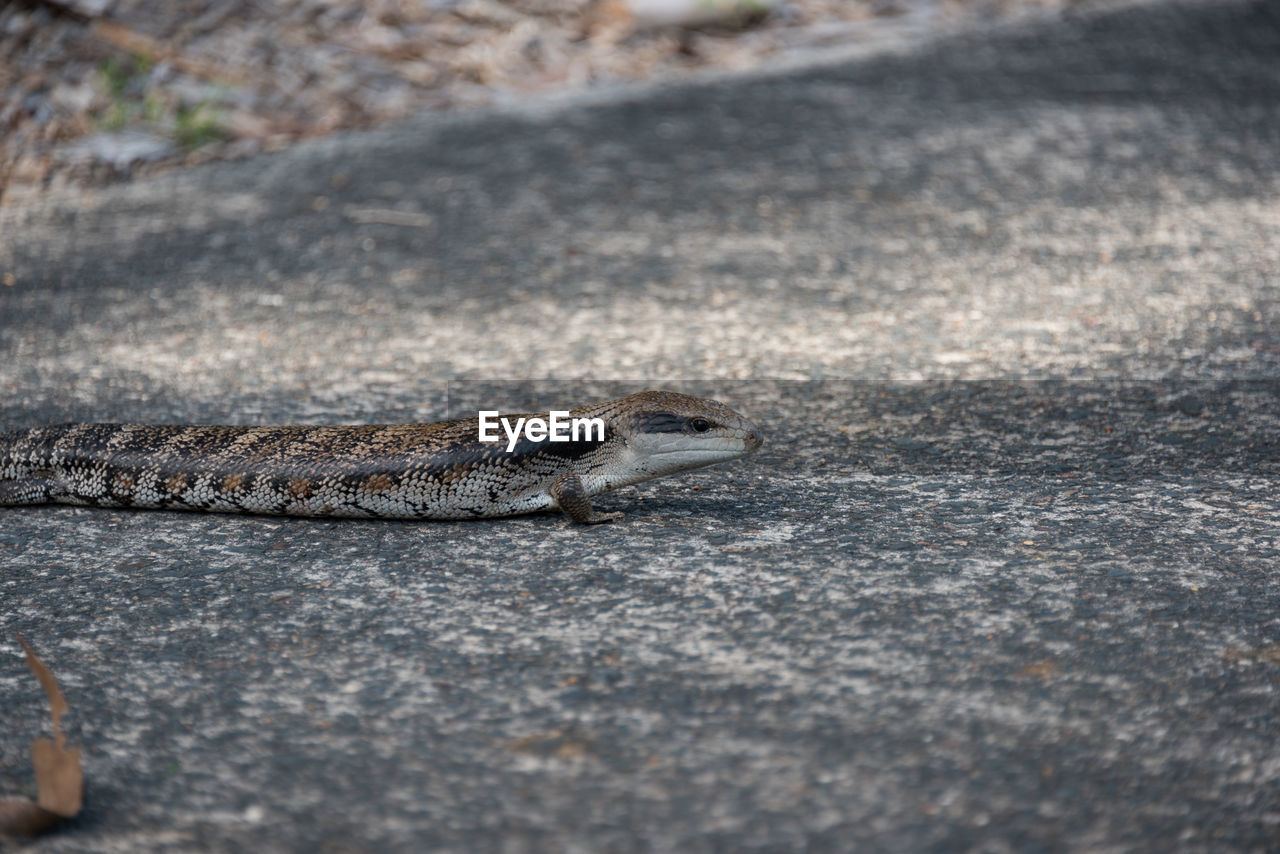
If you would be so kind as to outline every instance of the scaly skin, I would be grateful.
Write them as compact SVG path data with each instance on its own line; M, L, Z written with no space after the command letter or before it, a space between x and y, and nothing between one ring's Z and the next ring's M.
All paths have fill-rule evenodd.
M532 442L524 438L508 454L505 434L498 443L480 443L476 419L424 424L331 427L319 426L248 427L187 425L75 424L18 431L0 436L0 506L57 503L106 507L390 519L466 519L496 517L559 508L577 522L594 523L621 517L592 510L591 497L618 487L743 456L762 445L760 430L747 419L717 402L670 392L649 391L571 410L571 417L601 417L607 426L604 441Z

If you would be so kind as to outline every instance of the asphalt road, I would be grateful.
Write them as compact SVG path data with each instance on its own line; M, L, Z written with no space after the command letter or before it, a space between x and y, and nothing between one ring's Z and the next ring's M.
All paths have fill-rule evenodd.
M402 524L36 508L0 509L0 635L25 634L62 680L89 781L87 810L36 850L582 852L915 851L1273 851L1280 847L1280 544L1280 179L1280 12L1264 1L1104 8L801 69L440 118L0 213L0 428L73 420L347 423L438 419L482 404L569 403L651 384L718 396L760 420L767 445L749 460L620 491L598 502L627 520L588 530L547 514L497 522ZM45 705L13 642L0 658L0 778L11 791L31 791L27 741L45 730Z

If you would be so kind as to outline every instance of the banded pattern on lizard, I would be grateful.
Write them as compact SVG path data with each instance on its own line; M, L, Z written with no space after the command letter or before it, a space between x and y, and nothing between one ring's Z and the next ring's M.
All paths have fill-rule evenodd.
M69 424L0 434L0 505L59 503L90 506L387 519L465 519L498 517L558 508L576 522L595 523L621 518L621 513L603 514L592 509L591 497L619 487L744 456L762 446L761 431L747 419L719 402L671 392L649 391L570 410L570 417L601 418L605 424L605 438L564 442L520 440L510 453L505 442L481 443L476 418L428 424L275 427L117 424Z

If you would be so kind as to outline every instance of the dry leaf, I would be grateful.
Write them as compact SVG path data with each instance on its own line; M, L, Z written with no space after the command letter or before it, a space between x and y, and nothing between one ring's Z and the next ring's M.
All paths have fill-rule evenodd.
M67 712L69 708L57 685L55 677L23 637L17 636L18 641L26 653L26 660L29 668L39 681L49 700L54 731L61 740L61 717Z
M38 801L40 807L63 817L72 817L80 811L82 805L83 779L79 748L66 748L64 744L44 739L35 739L32 744L32 755L37 783Z
M38 803L17 799L0 800L0 835L34 836L47 831L63 818L73 817L81 810L83 798L83 776L79 748L67 748L60 720L69 708L52 673L23 637L16 638L25 651L28 666L47 694L55 739L35 739L32 743L32 757L36 778Z
M35 836L45 832L61 821L62 817L43 809L35 803L28 800L16 799L0 799L0 840L5 836Z

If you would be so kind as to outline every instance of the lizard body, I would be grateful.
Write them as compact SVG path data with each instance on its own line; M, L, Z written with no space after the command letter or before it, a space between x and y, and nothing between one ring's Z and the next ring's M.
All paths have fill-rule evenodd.
M596 523L621 517L594 511L590 498L603 492L688 469L730 460L755 451L763 441L757 426L719 402L671 392L649 391L570 410L570 417L602 418L605 437L553 442L521 438L508 453L506 441L480 442L477 418L426 424L278 427L122 424L74 424L30 429L0 435L0 505L59 503L92 506L386 519L464 519L497 517L559 508L576 522Z

